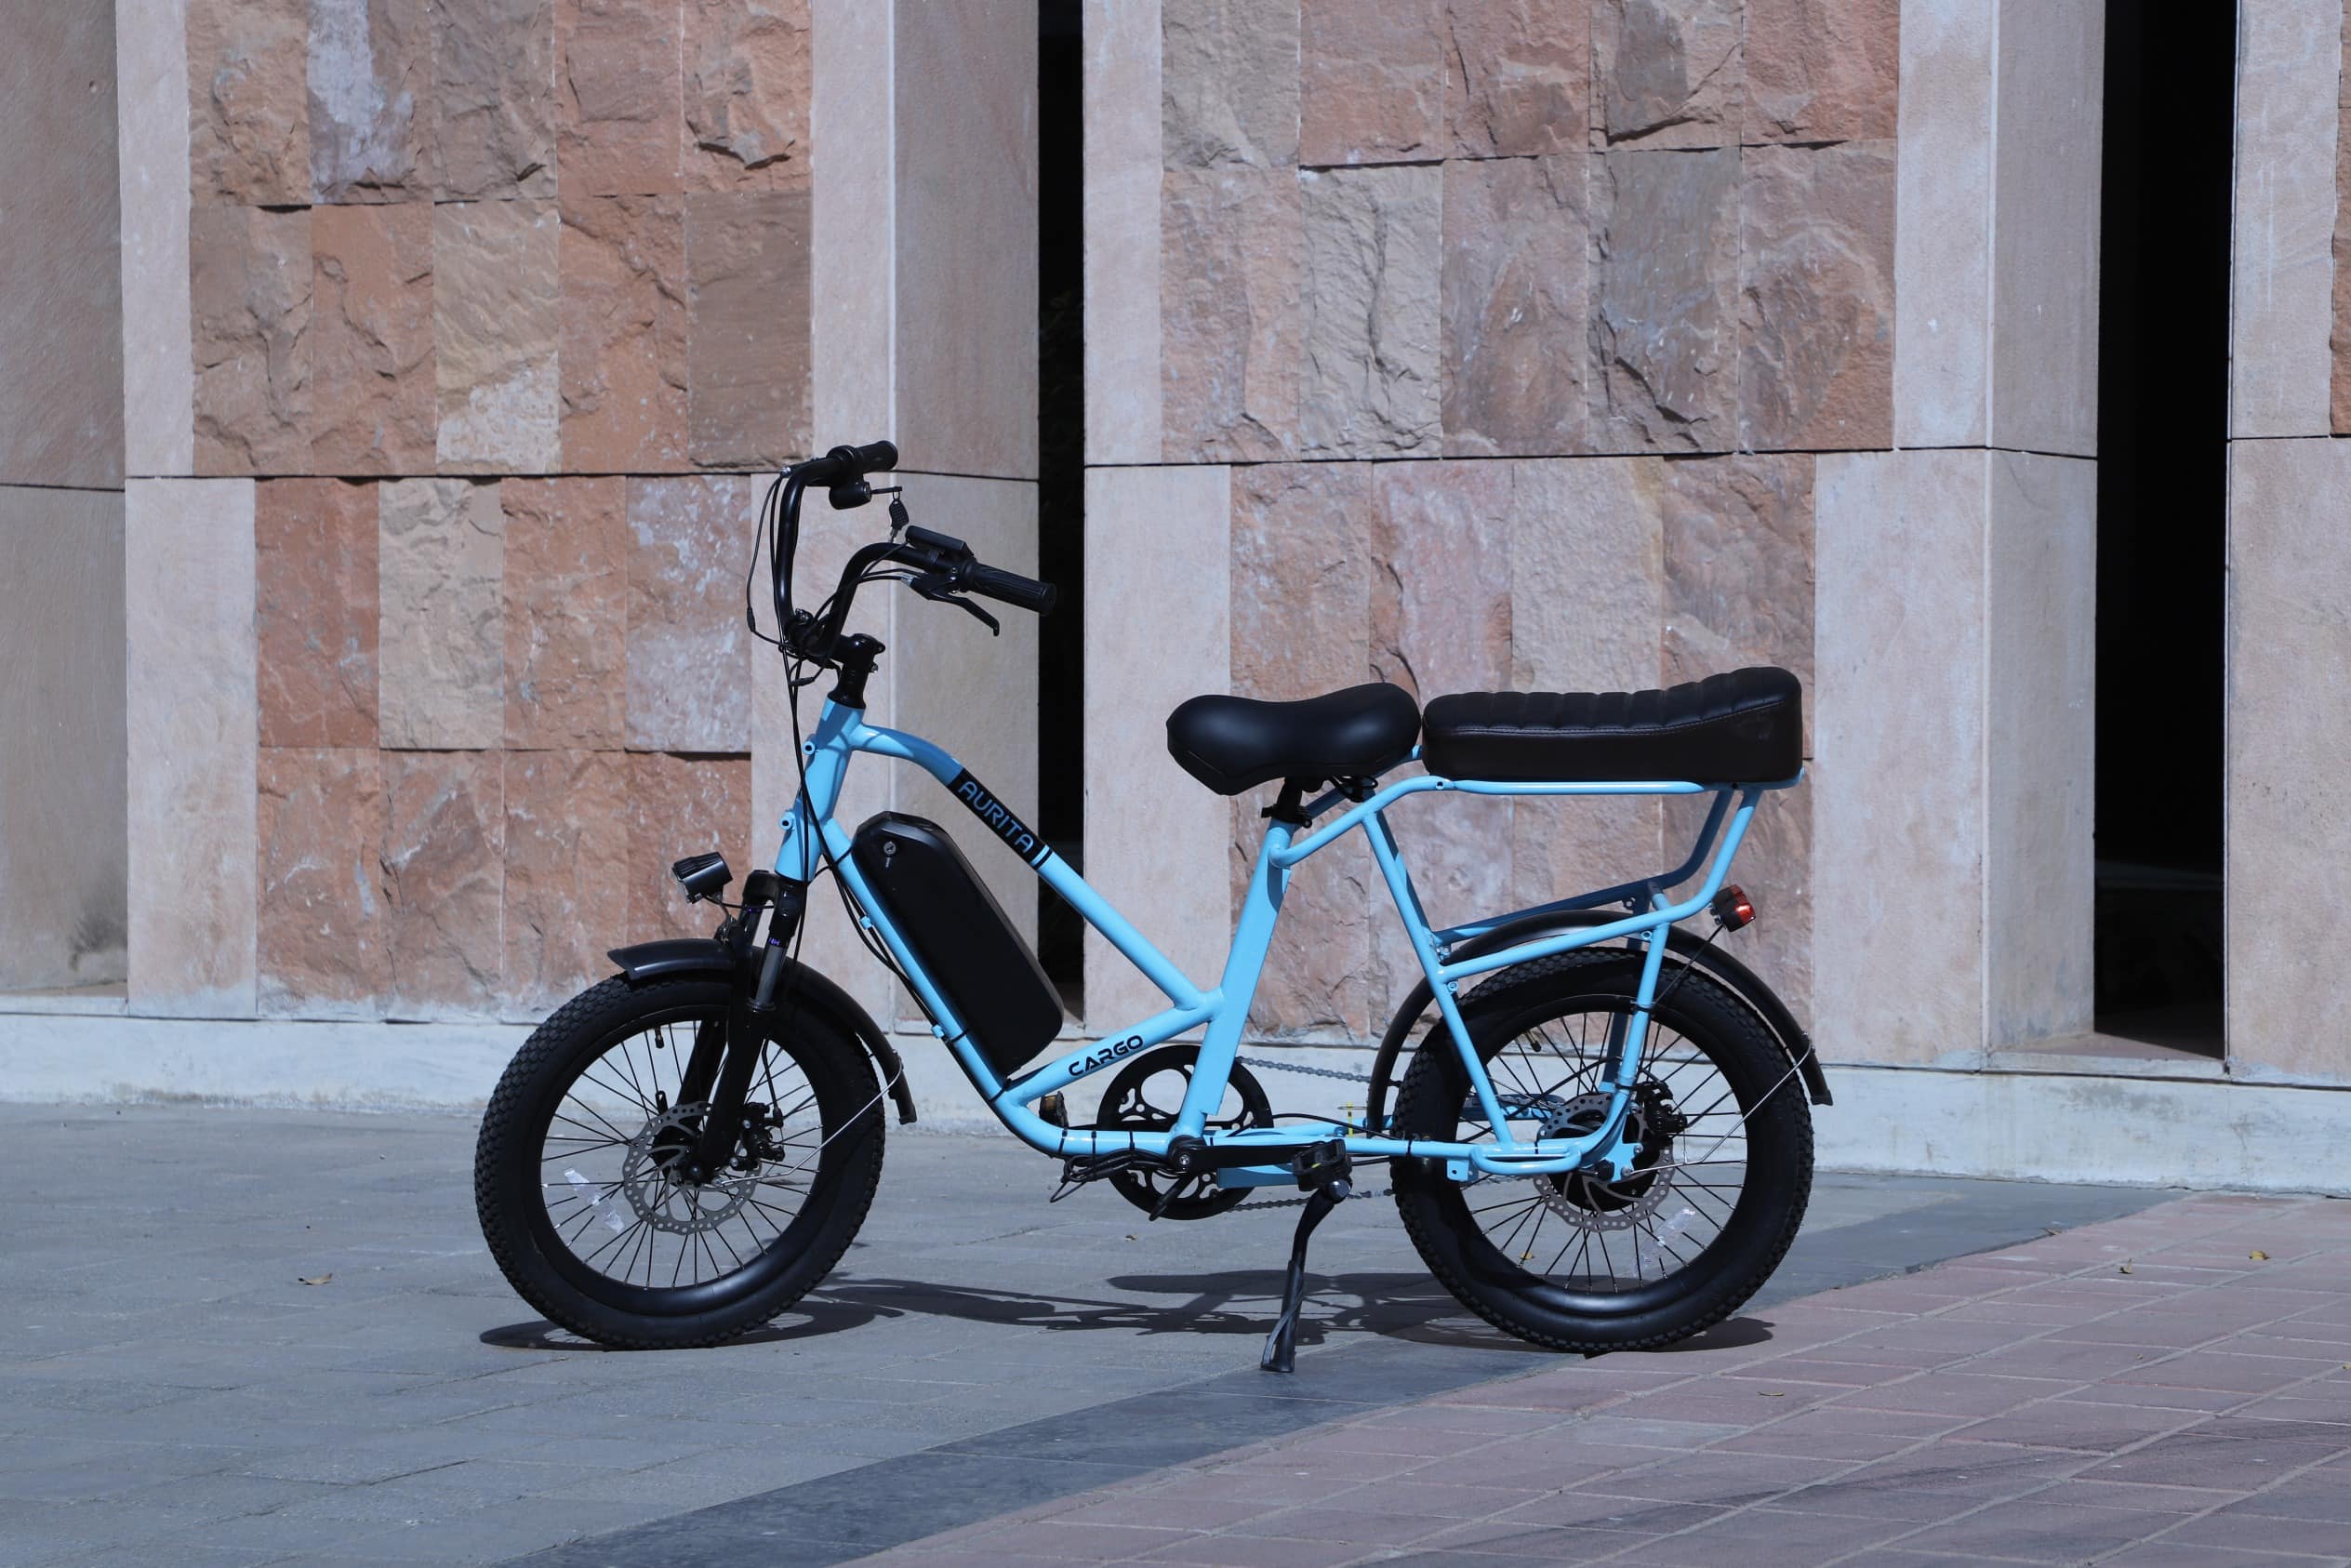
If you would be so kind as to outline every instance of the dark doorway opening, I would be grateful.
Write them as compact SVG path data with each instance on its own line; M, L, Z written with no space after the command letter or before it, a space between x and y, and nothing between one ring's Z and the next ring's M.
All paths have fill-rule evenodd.
M1083 871L1084 711L1083 631L1084 514L1083 428L1084 423L1083 64L1080 0L1045 0L1040 7L1038 108L1039 398L1039 512L1041 575L1060 590L1056 609L1041 622L1038 824L1041 834L1072 867ZM1068 904L1040 889L1040 960L1074 1014L1082 1017L1083 921Z
M2095 995L2099 1031L2216 1056L2223 1054L2224 692L2228 342L2236 7L2107 7L2103 178L2097 574Z

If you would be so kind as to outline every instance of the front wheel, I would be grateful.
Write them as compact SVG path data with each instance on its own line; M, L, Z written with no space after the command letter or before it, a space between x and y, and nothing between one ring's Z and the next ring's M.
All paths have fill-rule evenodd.
M494 1258L517 1294L553 1322L599 1342L627 1349L713 1346L782 1313L831 1270L862 1223L877 1187L884 1147L881 1097L870 1061L858 1045L805 1010L783 1009L751 1081L735 1151L724 1169L706 1182L685 1178L724 1037L731 987L721 977L684 977L637 984L615 976L570 1001L541 1025L506 1070L485 1114L476 1149L475 1192L481 1228Z
M1409 1234L1432 1272L1464 1305L1513 1335L1557 1349L1586 1351L1654 1348L1696 1334L1730 1316L1762 1285L1794 1240L1808 1201L1813 1158L1809 1106L1783 1052L1752 1011L1706 974L1686 973L1655 1010L1625 1133L1640 1149L1627 1176L1611 1183L1593 1172L1453 1182L1438 1161L1396 1160L1396 1201ZM1642 955L1612 949L1574 950L1506 969L1469 994L1462 1013L1515 1136L1527 1140L1595 1132L1607 1110L1611 1052L1627 1037ZM1476 1142L1495 1137L1471 1094L1451 1032L1441 1019L1418 1047L1402 1084L1394 1121L1395 1136Z

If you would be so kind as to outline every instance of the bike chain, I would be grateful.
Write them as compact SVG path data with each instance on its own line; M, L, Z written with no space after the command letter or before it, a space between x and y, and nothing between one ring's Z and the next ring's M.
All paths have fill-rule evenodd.
M1236 1058L1242 1065L1256 1070L1280 1071L1365 1084L1373 1083L1372 1075L1246 1056ZM1309 1195L1295 1198L1253 1200L1236 1206L1231 1212L1264 1209L1301 1207L1312 1200ZM1356 1192L1354 1196L1363 1198L1391 1197L1396 1189L1391 1185L1375 1192Z

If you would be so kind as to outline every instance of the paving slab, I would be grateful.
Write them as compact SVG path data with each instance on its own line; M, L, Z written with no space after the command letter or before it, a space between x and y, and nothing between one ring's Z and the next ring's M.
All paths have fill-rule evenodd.
M1038 1554L1062 1562L1267 1561L1266 1546L1296 1536L1336 1548L1322 1562L1430 1564L1503 1560L1691 1565L1923 1565L1934 1562L2351 1563L2351 1344L2307 1337L2341 1316L2344 1264L2351 1263L2351 1203L2320 1199L2185 1198L1933 1267L1748 1312L1761 1337L1738 1346L1692 1342L1668 1382L1594 1384L1595 1371L1662 1359L1627 1357L1543 1366L1404 1405L1348 1414L1314 1431L1199 1459L898 1547L866 1561L911 1568ZM1185 1509L1221 1495L1255 1495L1261 1505L1230 1519ZM1375 1478L1361 1472L1360 1457L1382 1451L1413 1456ZM2022 1300L2063 1308L2004 1320L1996 1309ZM1280 1490L1229 1489L1278 1475Z
M1394 1515L1450 1530L1485 1518L1432 1463L1474 1441L1501 1510L1559 1492L1557 1472L1521 1463L1528 1435L1581 1424L1580 1463L1727 1447L1751 1427L1690 1370L1725 1371L1795 1352L1833 1369L1788 1380L1774 1405L1796 1414L1910 1353L1886 1331L2057 1284L2079 1295L2020 1308L2048 1320L1999 1337L2033 1340L2112 1321L2065 1253L2035 1270L1991 1254L2004 1295L1972 1274L1927 1300L1900 1295L1905 1270L2036 1238L2053 1247L2163 1198L2148 1190L1824 1174L1797 1248L1750 1310L1692 1352L1575 1362L1549 1380L1523 1374L1561 1364L1470 1320L1428 1279L1384 1200L1346 1203L1317 1236L1297 1377L1275 1381L1255 1370L1296 1212L1245 1209L1211 1224L1154 1224L1099 1189L1048 1205L1056 1167L1008 1141L894 1130L880 1198L860 1239L828 1284L774 1325L715 1351L605 1353L535 1319L497 1275L473 1225L470 1120L151 1106L0 1108L0 1175L16 1197L0 1267L0 1565L87 1561L699 1563L842 1561L1057 1498L1112 1499L1147 1486L1155 1511L1104 1536L1177 1561L1209 1523L1219 1562L1347 1561L1352 1547L1292 1535L1330 1485L1217 1455L1323 1436L1355 1488L1397 1477ZM2113 1386L2116 1415L2076 1414L2070 1432L2164 1430L2206 1419L2201 1396L2330 1431L2346 1391L2321 1379L2251 1377L2194 1338L2191 1389ZM2283 1283L2242 1326L2273 1338L2297 1366L2351 1336L2332 1295ZM2231 1273L2218 1218L2163 1297ZM1880 1279L1881 1296L1809 1312L1796 1335L1781 1303ZM1171 1521L1186 1477L1221 1504ZM1908 1430L1899 1414L1853 1409L1864 1435ZM1684 1508L1642 1482L1624 1509ZM2310 1520L2300 1493L2263 1518ZM1652 1415L1606 1413L1671 1393Z

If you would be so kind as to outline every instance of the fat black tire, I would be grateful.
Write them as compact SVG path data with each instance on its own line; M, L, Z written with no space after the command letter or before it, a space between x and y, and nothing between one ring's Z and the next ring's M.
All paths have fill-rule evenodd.
M807 1077L826 1134L807 1198L789 1226L742 1269L684 1291L662 1291L626 1285L583 1267L553 1233L540 1192L541 1148L550 1122L575 1081L616 1043L661 1021L724 1017L731 992L725 978L687 975L638 983L615 976L574 998L541 1024L507 1068L487 1107L477 1141L474 1187L479 1221L493 1257L515 1292L551 1322L597 1342L618 1349L700 1348L718 1345L784 1313L832 1269L861 1226L878 1186L885 1142L880 1094L870 1060L857 1044L807 1011L790 1011L788 1030L771 1036Z
M1393 1161L1396 1202L1410 1238L1436 1278L1468 1309L1513 1336L1554 1349L1589 1353L1656 1348L1696 1335L1732 1316L1768 1280L1795 1239L1807 1206L1814 1156L1809 1104L1774 1036L1748 1005L1704 973L1689 972L1661 1003L1656 1019L1711 1059L1746 1117L1747 1180L1718 1237L1688 1265L1643 1289L1621 1294L1573 1292L1521 1266L1488 1238L1469 1212L1468 1189L1445 1177L1441 1162L1411 1158ZM1462 1014L1482 1059L1489 1060L1534 1020L1591 998L1624 999L1636 995L1642 956L1618 949L1574 950L1502 970L1468 997ZM1403 1080L1393 1124L1397 1136L1459 1137L1467 1083L1451 1034L1441 1018L1421 1042Z

